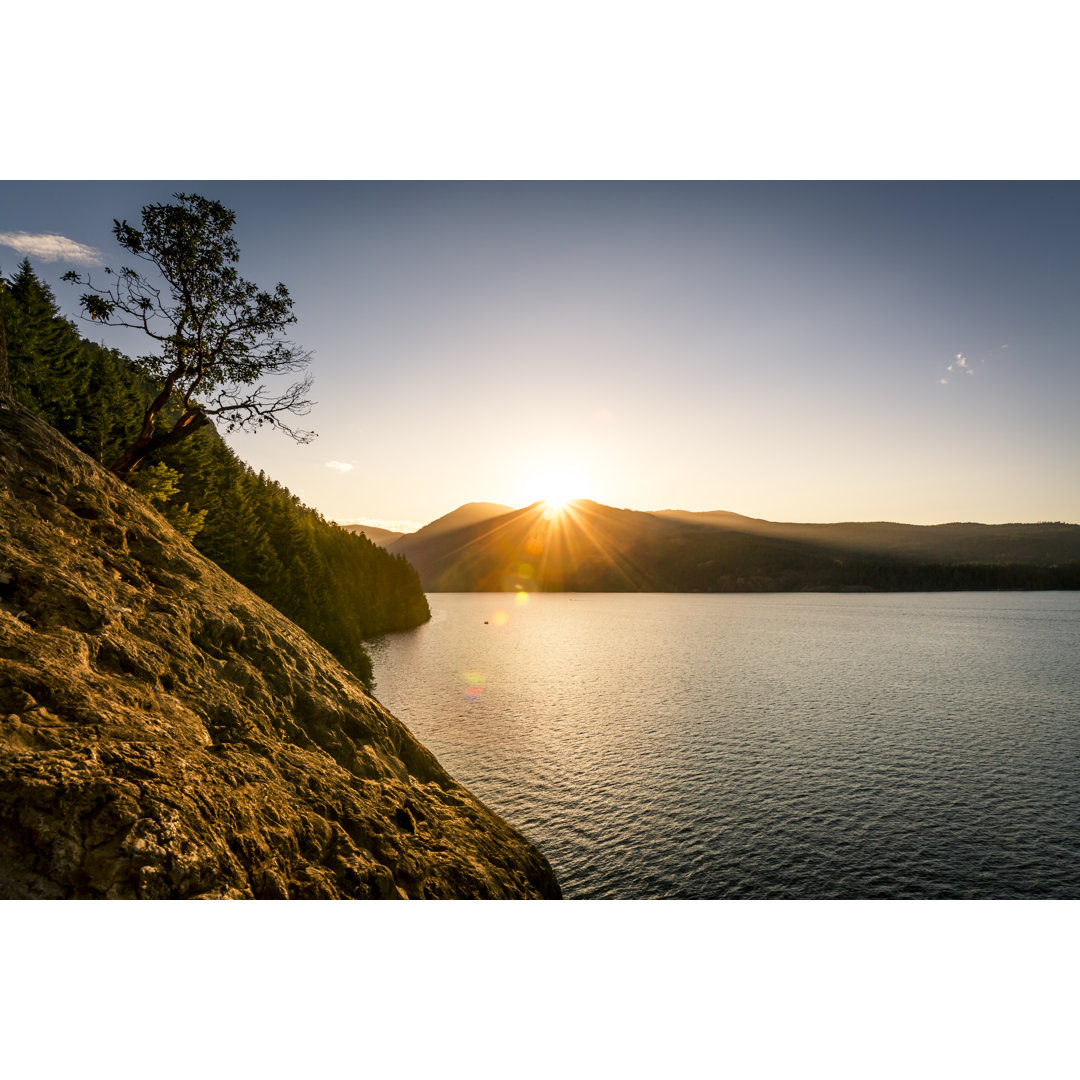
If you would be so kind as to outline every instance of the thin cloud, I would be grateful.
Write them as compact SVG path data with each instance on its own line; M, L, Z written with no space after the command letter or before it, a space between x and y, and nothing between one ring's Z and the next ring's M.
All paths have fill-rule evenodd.
M943 377L939 379L939 384L944 385L946 385L949 381L947 378Z
M24 255L32 256L46 263L61 261L89 266L104 266L101 251L58 234L34 234L21 231L0 234L0 245L11 248Z
M353 470L354 466L352 464L336 461L328 461L324 463L326 467L342 473L347 473Z

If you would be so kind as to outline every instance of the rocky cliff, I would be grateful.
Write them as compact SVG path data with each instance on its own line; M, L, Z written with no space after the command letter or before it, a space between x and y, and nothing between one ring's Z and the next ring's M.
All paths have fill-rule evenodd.
M431 755L328 654L288 620L202 557L136 494L22 408L0 398L0 898L557 898L560 890L550 865L531 844L452 779Z

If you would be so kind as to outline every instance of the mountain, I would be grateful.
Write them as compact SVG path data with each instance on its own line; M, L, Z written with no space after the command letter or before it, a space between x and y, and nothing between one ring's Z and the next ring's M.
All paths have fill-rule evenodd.
M417 564L428 566L434 561L451 559L458 546L457 538L461 535L467 543L482 543L489 524L520 512L502 504L474 502L465 504L414 532L406 535L393 543L388 550L407 559L420 573L422 586L425 579Z
M202 555L143 499L27 410L0 396L0 898L556 898L560 890L551 867L535 847L459 785L357 679L301 629Z
M701 514L680 511L646 512L617 509L582 499L553 514L541 503L427 535L420 529L403 552L404 537L392 550L406 554L417 570L426 591L660 591L687 592L827 590L923 590L1080 587L1080 526L1059 524L1007 526L955 525L923 527L877 523L830 526L787 526L720 512Z
M351 533L364 535L372 542L407 558L415 545L422 546L434 538L467 526L475 524L510 511L512 507L496 503L475 502L464 505L412 533L394 532L365 525L347 525L342 527Z
M665 510L656 513L670 519L731 529L751 535L782 538L847 550L929 562L966 562L1019 563L1048 566L1080 558L1080 526L1058 522L991 525L972 523L954 523L924 526L889 522L781 523L747 517L726 511L696 512Z
M387 548L395 541L406 534L367 525L351 524L341 526L345 531L357 535L362 535L380 547Z
M393 546L394 552L408 557L409 551L416 547L422 547L435 538L454 532L460 529L476 525L513 511L512 507L502 504L479 502L470 502L431 522L415 532L403 535Z

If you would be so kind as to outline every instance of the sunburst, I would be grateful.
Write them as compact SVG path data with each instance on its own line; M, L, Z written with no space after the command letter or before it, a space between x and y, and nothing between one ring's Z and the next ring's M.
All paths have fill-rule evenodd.
M545 504L546 513L553 514L563 512L571 501L584 497L582 478L578 470L570 466L549 464L536 472L529 480L529 492L534 502L537 498Z

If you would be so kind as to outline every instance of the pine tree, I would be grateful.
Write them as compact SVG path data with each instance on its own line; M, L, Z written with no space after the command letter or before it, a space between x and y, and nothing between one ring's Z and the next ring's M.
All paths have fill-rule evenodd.
M81 402L85 395L86 372L80 361L80 338L75 328L61 317L52 290L37 278L28 259L24 259L9 287L18 317L8 341L9 368L17 399L57 427L79 433L82 419Z
M7 346L6 323L6 314L8 302L8 292L5 281L0 277L0 399L11 398L13 393L10 379Z

